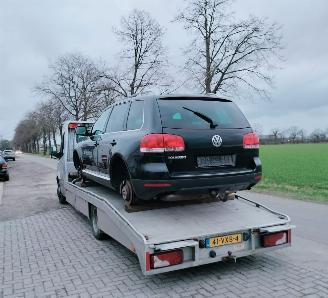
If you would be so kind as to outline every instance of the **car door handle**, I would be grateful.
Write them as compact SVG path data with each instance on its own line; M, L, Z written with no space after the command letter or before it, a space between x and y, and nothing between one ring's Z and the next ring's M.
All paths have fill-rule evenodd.
M117 144L116 140L113 140L109 143L113 146Z

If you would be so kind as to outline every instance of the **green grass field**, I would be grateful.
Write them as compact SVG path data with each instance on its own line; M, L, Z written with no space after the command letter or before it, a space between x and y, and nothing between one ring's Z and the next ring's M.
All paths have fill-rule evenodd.
M255 187L254 190L274 193L279 194L286 194L293 197L308 200L324 201L328 202L328 144L288 144L284 145L262 145L260 151L263 168L263 181Z

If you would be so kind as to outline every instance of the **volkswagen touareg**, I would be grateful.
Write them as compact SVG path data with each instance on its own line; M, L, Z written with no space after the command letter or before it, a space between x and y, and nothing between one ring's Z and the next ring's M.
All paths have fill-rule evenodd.
M107 108L95 123L91 131L77 130L77 134L88 136L84 141L80 142L74 152L73 158L75 165L82 179L89 179L117 190L128 204L135 204L138 200L161 199L168 199L173 200L180 197L212 195L225 200L230 193L251 188L261 179L261 163L259 157L259 139L247 120L236 104L230 100L210 95L196 95L188 96L164 95L127 98L116 102Z

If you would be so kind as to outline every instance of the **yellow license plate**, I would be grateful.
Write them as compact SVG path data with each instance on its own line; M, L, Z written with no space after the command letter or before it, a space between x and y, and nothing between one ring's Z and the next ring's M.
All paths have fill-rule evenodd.
M210 238L209 239L208 247L215 247L227 245L239 243L243 242L242 241L242 234L240 233L238 234L234 234L223 236L216 237Z

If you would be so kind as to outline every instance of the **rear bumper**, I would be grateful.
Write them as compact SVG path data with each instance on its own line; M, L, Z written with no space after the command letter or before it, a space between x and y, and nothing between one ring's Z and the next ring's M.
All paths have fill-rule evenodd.
M141 199L148 200L162 194L173 193L185 193L192 192L207 193L211 189L216 189L222 191L229 191L233 192L248 189L258 183L262 172L253 172L248 174L224 176L205 177L185 178L180 178L161 180L151 180L131 179L136 195Z
M4 156L2 157L6 160L14 160L15 158L15 156Z

